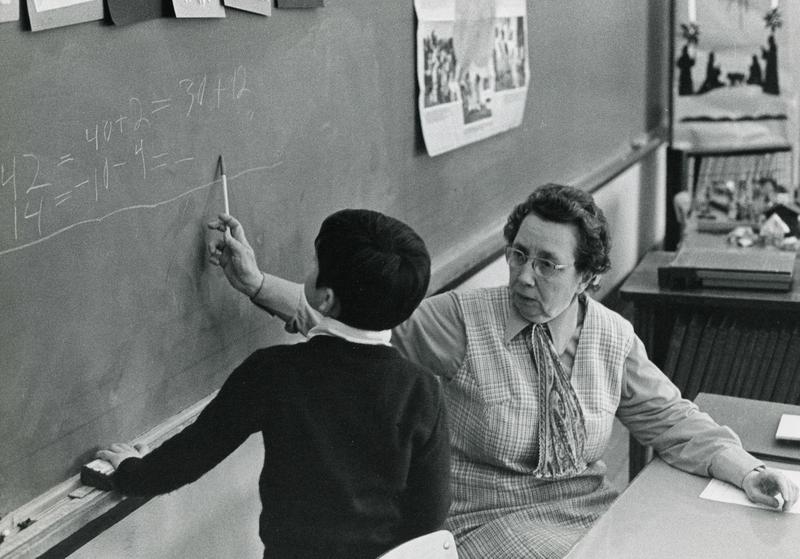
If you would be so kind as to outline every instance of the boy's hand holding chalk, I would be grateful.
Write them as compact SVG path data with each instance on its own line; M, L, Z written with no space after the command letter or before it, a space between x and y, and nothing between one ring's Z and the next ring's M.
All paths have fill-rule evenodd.
M208 244L209 258L212 264L220 266L231 284L239 291L245 294L252 300L257 296L263 285L264 277L257 265L254 252L244 235L244 231L239 222L230 215L227 186L227 180L224 168L224 160L221 154L218 162L222 180L224 204L224 213L215 220L208 223L209 229L217 230L223 233L223 238L211 240Z
M209 241L207 246L210 262L214 265L220 266L233 287L252 299L258 292L262 284L263 276L257 264L255 254L245 236L243 228L237 219L229 215L222 214L217 219L208 223L207 228L217 230L223 233L223 237Z

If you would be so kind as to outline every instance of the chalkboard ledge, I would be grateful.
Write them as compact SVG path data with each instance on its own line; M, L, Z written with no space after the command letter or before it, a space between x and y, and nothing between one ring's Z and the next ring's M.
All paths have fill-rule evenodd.
M6 558L39 557L70 539L71 546L76 549L86 541L74 541L83 528L122 507L126 508L125 515L145 503L147 499L129 499L116 492L109 492L85 486L79 481L81 477L77 474L19 508L7 514L3 519L2 527L12 530L0 545L0 556ZM132 443L145 443L154 448L193 422L197 416L215 395L216 391L208 396L137 438ZM88 541L93 536L87 535L84 539ZM27 527L21 529L20 524Z

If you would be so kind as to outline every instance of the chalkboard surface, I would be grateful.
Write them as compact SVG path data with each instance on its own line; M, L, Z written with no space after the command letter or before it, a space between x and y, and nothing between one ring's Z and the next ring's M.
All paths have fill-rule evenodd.
M232 211L245 225L263 267L295 280L303 279L317 227L324 216L341 207L370 207L404 219L421 233L437 261L499 226L510 208L537 184L580 177L627 151L630 139L648 129L648 38L656 4L633 0L528 3L531 80L524 126L433 159L424 152L416 113L415 22L412 2L349 0L315 10L274 10L270 19L229 10L227 20L183 21L163 19L118 28L98 21L33 34L12 23L0 26L0 306L0 514L7 513L78 471L99 445L131 439L217 389L233 367L258 347L287 340L279 324L228 287L219 270L205 263L206 221L224 208L216 160L224 153Z

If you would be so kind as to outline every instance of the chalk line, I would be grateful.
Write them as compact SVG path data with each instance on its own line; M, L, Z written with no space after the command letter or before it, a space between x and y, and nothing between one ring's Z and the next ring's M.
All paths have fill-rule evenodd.
M100 223L113 216L125 212L143 209L152 209L172 203L186 196L203 189L207 188L220 181L218 179L202 185L194 187L172 198L151 204L141 204L120 208L113 211L100 217L83 220L69 225L37 239L8 249L0 250L0 256L8 254L31 247L51 239L79 226L94 223ZM247 174L260 171L270 170L278 167L284 163L280 161L274 164L246 169L236 174L229 177L229 180L235 180L240 177Z

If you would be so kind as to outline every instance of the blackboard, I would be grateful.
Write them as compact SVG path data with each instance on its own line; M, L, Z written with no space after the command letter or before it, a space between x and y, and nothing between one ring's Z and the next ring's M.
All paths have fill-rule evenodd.
M412 2L347 0L314 10L274 10L270 19L229 10L227 20L155 20L121 28L98 21L33 34L14 22L0 26L0 305L0 514L5 514L77 472L99 445L129 440L211 393L252 349L286 340L281 326L228 287L219 270L205 263L206 220L222 209L222 194L216 170L217 156L224 153L232 211L244 223L263 267L294 280L302 280L321 218L341 207L370 207L406 220L425 237L435 262L469 252L470 245L501 225L509 208L539 183L580 178L626 152L632 139L656 125L663 105L651 92L665 90L651 69L654 48L665 48L666 3L635 0L528 2L528 28L531 77L524 126L432 159L425 153L416 113L415 20Z

